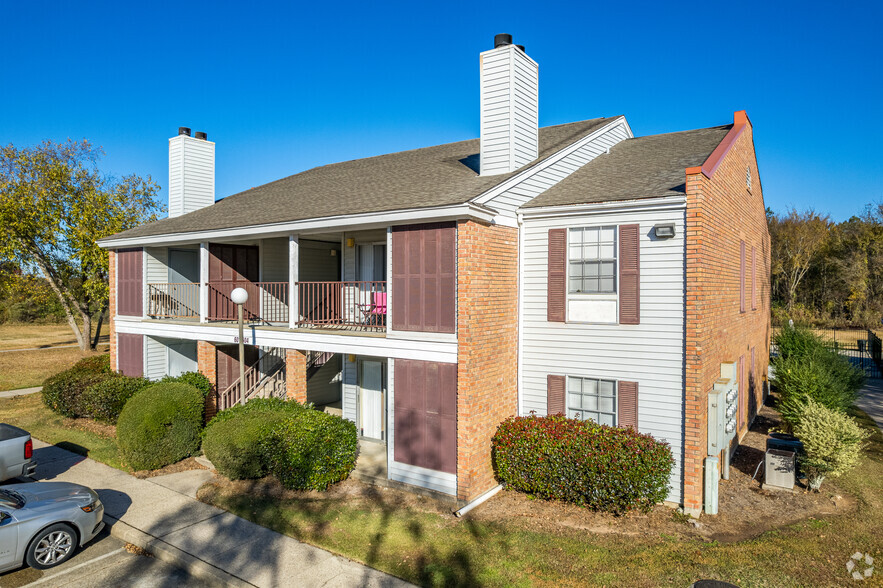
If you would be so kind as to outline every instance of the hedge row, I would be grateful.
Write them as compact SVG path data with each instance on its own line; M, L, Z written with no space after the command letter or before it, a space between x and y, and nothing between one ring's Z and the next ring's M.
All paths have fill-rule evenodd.
M91 386L97 384L113 376L109 363L109 355L105 355L89 357L81 360L70 368L52 376L44 381L41 394L44 404L53 411L64 416L73 418L83 416L88 412L81 402L82 394Z
M511 488L542 498L561 500L602 511L622 513L637 509L646 511L664 500L669 492L669 481L674 461L669 445L628 428L616 428L559 416L510 417L500 425L492 440L493 458L497 476Z

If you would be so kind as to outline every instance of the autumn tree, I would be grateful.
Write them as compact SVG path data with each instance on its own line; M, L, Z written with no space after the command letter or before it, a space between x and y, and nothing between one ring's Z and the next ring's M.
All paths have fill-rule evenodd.
M807 272L819 261L819 254L828 241L831 222L827 215L823 216L811 209L800 213L793 207L786 216L767 215L771 239L771 257L772 263L771 272L774 285L782 291L787 307L791 309L796 300L798 289Z
M108 303L108 253L97 246L96 240L155 219L163 207L157 199L158 185L149 177L131 175L118 179L100 172L98 162L103 152L85 140L56 143L47 140L37 146L20 148L11 144L0 148L0 262L11 261L24 268L35 268L45 279L57 298L81 349L95 348ZM97 316L97 331L94 339L90 339L93 322Z

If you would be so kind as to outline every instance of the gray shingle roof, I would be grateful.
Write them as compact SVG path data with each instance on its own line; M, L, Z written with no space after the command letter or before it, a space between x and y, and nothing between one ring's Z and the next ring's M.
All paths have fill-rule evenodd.
M462 204L500 183L518 172L485 177L476 174L479 139L464 141L317 167L225 198L208 207L171 219L164 219L119 233L102 241L269 224L342 215ZM543 159L619 117L609 117L539 128L539 159Z
M687 167L700 166L724 138L732 125L627 139L612 147L610 153L599 156L548 190L526 204L525 208L566 205L667 196L685 193L685 171Z

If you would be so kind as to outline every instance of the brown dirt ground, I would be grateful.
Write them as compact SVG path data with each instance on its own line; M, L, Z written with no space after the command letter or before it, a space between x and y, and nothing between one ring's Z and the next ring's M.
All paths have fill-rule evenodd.
M191 457L156 470L141 470L131 473L134 477L143 479L152 477L159 476L191 470L209 469L198 463L195 458Z
M64 418L63 425L71 428L75 428L107 437L116 438L116 429L115 425L104 424L89 418Z
M536 499L516 491L504 490L466 516L475 520L515 524L552 533L571 534L574 530L628 536L657 536L665 534L727 543L750 539L770 530L815 517L844 513L856 507L852 496L838 491L835 482L826 481L821 493L812 493L799 488L794 492L762 490L762 472L753 481L754 470L762 459L768 430L779 423L777 411L764 406L736 453L731 467L729 480L720 482L718 516L702 515L698 522L668 506L658 505L649 513L632 513L622 516L600 513L566 503ZM351 478L323 492L299 492L286 490L273 478L249 481L234 481L218 476L205 491L219 491L281 499L356 503L403 507L453 518L451 504L395 488L379 488Z

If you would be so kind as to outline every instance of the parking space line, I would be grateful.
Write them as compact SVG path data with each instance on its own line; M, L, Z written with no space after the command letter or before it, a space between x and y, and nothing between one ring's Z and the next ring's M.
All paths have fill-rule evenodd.
M45 577L23 586L20 588L26 588L43 584L50 581L86 566L119 553L125 551L125 547L120 547L120 548L76 565L61 572Z

